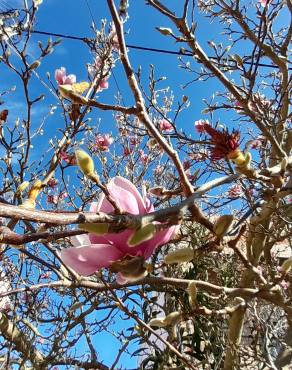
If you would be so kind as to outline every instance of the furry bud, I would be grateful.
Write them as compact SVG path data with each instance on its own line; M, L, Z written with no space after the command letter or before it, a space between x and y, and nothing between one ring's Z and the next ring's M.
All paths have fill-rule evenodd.
M131 235L128 241L128 245L131 247L134 247L140 244L145 241L152 239L155 236L156 232L156 227L154 224L150 223L151 224L148 224L135 231L134 234Z
M94 163L91 157L84 151L79 149L75 151L75 155L77 163L78 166L85 176L92 175L94 172Z
M194 257L194 250L191 248L183 248L181 249L176 250L172 252L171 252L164 257L164 263L167 264L173 264L177 263L190 262Z
M109 224L105 223L92 223L94 224L86 223L82 223L84 224L79 224L78 227L82 230L84 230L97 235L103 235L107 233L109 228Z
M220 216L216 221L214 225L214 233L219 237L221 237L229 231L227 230L229 230L234 218L233 215L222 215L224 216Z

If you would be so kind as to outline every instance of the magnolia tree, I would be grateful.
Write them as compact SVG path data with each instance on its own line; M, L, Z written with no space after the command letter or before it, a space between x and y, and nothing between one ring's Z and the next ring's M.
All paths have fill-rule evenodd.
M25 1L18 10L4 9L1 15L1 74L7 76L1 95L1 229L1 271L0 302L1 364L3 369L123 369L127 368L156 369L288 369L292 361L291 244L292 130L289 112L291 81L288 49L291 37L292 0L231 1L227 0L183 0L170 7L167 1L148 0L138 5L160 18L156 37L173 45L180 57L172 60L181 76L188 79L180 98L171 92L174 88L155 66L137 68L126 43L135 2L107 0L104 4L110 15L109 20L92 25L92 37L81 39L88 51L87 79L77 80L80 71L69 71L60 60L53 68L55 75L44 72L62 40L36 35L35 23L43 1ZM104 94L113 87L115 69L128 85L126 105L121 91L104 100ZM220 34L211 36L208 42L198 42L207 26L215 22L221 29ZM202 102L185 95L206 84L212 89ZM199 118L193 111L195 104L206 104ZM22 100L23 110L18 109L16 98ZM35 60L30 54L30 45L34 45ZM35 110L45 112L36 119Z

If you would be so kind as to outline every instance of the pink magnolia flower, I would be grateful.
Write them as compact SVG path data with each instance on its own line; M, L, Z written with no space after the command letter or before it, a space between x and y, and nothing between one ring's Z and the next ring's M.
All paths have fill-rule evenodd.
M149 156L141 149L137 152L139 153L139 158L142 164L145 165L147 164L149 160Z
M124 148L123 152L124 156L129 156L133 151L133 149L132 148L124 147Z
M229 188L228 193L227 193L229 198L233 198L231 199L237 198L243 195L243 191L241 186L236 184L234 185L233 186Z
M101 91L105 89L108 89L109 85L109 82L107 81L108 77L103 78L100 82L98 87L98 91Z
M260 5L263 7L264 7L268 4L269 0L259 0Z
M64 151L60 151L60 158L68 164L71 165L76 165L76 160L75 155L69 155Z
M195 121L195 128L198 133L204 133L205 131L205 127L210 124L208 120L197 120L199 121Z
M58 184L58 180L55 178L51 178L48 182L47 184L50 188L55 189L55 188Z
M109 146L113 143L113 138L108 134L103 134L105 135L99 134L98 134L95 139L96 145L95 145L98 150L103 151L107 151L109 150Z
M252 149L260 149L263 144L262 141L263 140L257 139L253 140L250 143L251 150Z
M159 127L161 131L164 131L169 132L173 131L173 126L169 121L165 119L160 119L158 123L159 123Z
M76 75L72 74L68 75L66 75L66 71L65 67L61 67L60 69L56 69L55 74L55 78L59 86L60 85L71 85L75 83L76 83Z
M118 272L117 279L118 283L124 283L129 280L129 275L123 273L117 269L117 265L121 265L137 261L137 264L143 264L146 259L149 258L157 247L168 242L177 230L178 226L171 226L156 233L152 239L145 241L134 247L129 246L128 241L134 232L134 230L125 230L119 233L109 233L101 236L93 233L71 237L71 241L74 247L61 250L61 257L64 263L72 268L79 274L87 276L92 274L102 267L109 268L114 272ZM154 211L154 207L144 193L142 197L134 185L129 181L122 177L114 177L107 185L107 190L116 203L123 211L136 215L146 214ZM103 193L97 202L91 203L90 212L100 212L111 213L114 209Z

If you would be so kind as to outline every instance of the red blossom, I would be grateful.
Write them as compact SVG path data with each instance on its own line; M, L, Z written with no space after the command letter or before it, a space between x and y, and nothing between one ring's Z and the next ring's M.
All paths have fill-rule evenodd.
M228 156L232 152L238 149L239 145L240 135L238 131L234 130L230 134L227 129L223 129L223 131L220 131L212 127L208 124L204 124L203 130L211 137L211 149L210 147L211 155L211 159L215 160L219 160L224 158Z

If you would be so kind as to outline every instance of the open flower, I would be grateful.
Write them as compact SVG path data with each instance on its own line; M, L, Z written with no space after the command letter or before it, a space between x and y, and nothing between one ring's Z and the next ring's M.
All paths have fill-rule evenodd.
M109 150L109 146L113 143L113 138L108 134L103 134L105 135L99 134L98 134L95 139L95 146L98 150L103 151L107 151Z
M198 133L204 133L205 131L205 125L210 125L208 120L197 120L196 122L195 120L194 126L195 124L195 128Z
M129 241L134 233L134 230L125 230L119 233L110 233L103 235L99 235L92 233L72 237L71 241L74 247L72 248L63 249L61 253L62 260L79 274L87 276L92 274L102 267L110 268L111 272L117 272L117 282L122 283L144 277L147 273L146 268L144 264L145 260L150 257L157 247L168 242L179 226L172 226L157 232L152 238L135 246L130 246ZM136 215L146 214L151 212L155 209L144 193L142 197L134 185L129 181L122 177L114 177L107 185L107 190L116 203L123 211ZM103 193L97 202L91 203L90 212L102 212L109 213L114 211L113 207Z
M76 83L76 77L74 74L66 75L66 71L65 67L61 67L60 69L56 69L55 74L55 78L59 86L60 85L71 85Z
M238 131L234 130L230 133L224 128L222 132L212 127L207 123L202 124L202 131L209 135L211 138L211 149L210 147L211 155L212 160L218 160L222 159L226 157L233 160L238 158L239 154L239 145L240 135Z
M160 131L170 132L173 131L173 125L166 119L163 119L159 120L159 125Z

